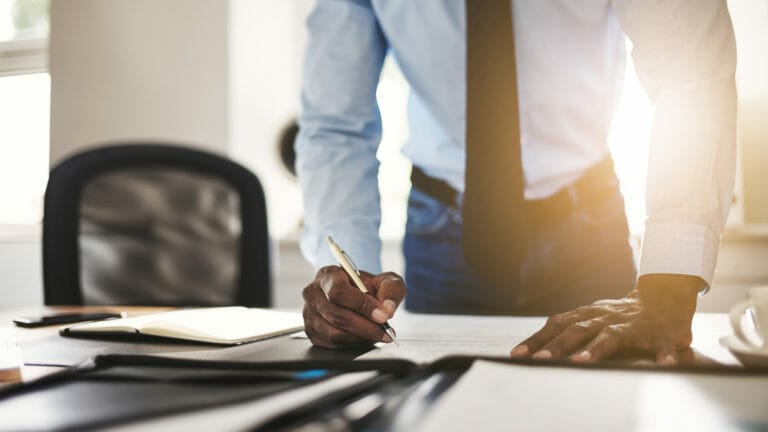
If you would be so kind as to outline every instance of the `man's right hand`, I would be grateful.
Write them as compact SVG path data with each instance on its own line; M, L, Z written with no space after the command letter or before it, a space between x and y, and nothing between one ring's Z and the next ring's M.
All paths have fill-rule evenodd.
M361 271L361 278L369 291L369 295L360 291L340 266L327 266L320 269L313 280L303 291L304 304L303 315L306 333L314 345L326 348L337 348L347 346L370 344L378 342L393 342L383 329L380 325L390 319L404 298L406 290L402 277L392 272L374 275Z

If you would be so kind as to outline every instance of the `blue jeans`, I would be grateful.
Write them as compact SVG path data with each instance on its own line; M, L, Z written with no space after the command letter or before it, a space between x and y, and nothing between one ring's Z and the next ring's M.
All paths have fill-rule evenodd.
M616 186L614 196L610 196L594 208L576 210L559 221L543 226L531 226L528 242L528 258L521 266L518 279L509 282L509 286L480 289L482 283L464 261L462 249L462 212L460 208L447 206L418 189L412 188L409 198L407 223L403 246L405 259L405 279L407 287L406 309L420 313L474 314L549 315L569 310L603 298L620 298L631 290L635 283L636 273L622 195Z

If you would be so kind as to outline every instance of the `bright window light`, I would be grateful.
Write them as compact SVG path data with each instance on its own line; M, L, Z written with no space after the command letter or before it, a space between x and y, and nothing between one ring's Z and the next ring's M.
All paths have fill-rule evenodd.
M0 118L2 122L0 129L0 216L0 224L29 224L41 222L42 216L42 199L48 174L50 83L49 74L23 75L0 77Z
M616 111L614 115L609 137L609 147L615 163L615 168L621 184L621 190L625 199L625 206L631 234L635 237L640 237L644 230L644 224L646 216L645 197L647 167L650 133L653 115L653 108L637 77L631 56L627 55L626 70L621 97ZM628 44L628 53L632 47Z

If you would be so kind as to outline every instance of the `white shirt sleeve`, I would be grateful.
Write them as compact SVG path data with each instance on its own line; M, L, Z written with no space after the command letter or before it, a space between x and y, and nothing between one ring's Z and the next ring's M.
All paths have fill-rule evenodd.
M647 187L647 218L639 271L639 275L664 273L700 276L709 286L713 278L720 238L732 200L736 163L736 99L735 76L736 55L734 35L725 0L661 0L652 2L635 0L614 0L613 5L621 26L634 45L632 53L639 78L655 107L650 146Z

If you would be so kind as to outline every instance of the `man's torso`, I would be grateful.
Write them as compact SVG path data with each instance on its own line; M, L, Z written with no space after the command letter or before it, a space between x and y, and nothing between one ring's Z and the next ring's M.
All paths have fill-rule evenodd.
M608 0L586 2L525 0L515 0L513 5L520 111L521 142L527 199L545 198L577 178L583 171L603 158L607 151L607 136L613 110L619 94L624 62L624 37L613 14ZM409 107L410 138L402 151L429 175L445 180L459 191L463 190L465 118L465 13L463 0L373 0L374 10L389 47L411 88Z

